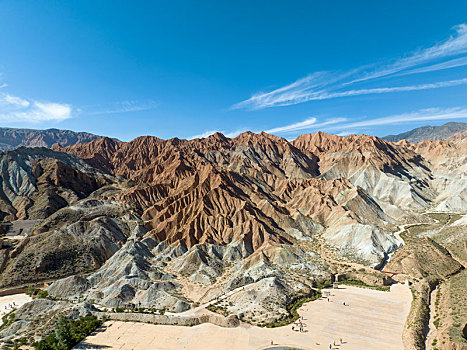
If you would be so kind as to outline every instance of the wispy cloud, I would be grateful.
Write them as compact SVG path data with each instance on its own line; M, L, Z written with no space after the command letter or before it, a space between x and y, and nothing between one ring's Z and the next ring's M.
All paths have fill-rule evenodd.
M450 60L443 62L412 69L410 70L398 73L397 76L409 75L414 74L423 73L442 70L447 69L459 67L463 66L467 66L467 56L465 57L461 57Z
M319 122L317 118L310 118L303 121L267 130L264 132L275 134L284 134L297 132L312 131L314 132L321 131L333 132L340 136L345 136L358 133L369 128L385 125L391 125L404 124L416 122L463 119L467 119L467 107L454 107L450 108L429 108L407 113L398 114L385 117L375 118L352 122L345 118L335 118L326 120Z
M5 122L24 122L37 123L47 121L61 121L72 117L72 107L68 104L63 104L59 103L38 101L24 98L5 93L0 93L0 121Z
M240 134L248 130L247 128L241 128L233 131L228 132L220 130L208 130L200 134L194 135L190 137L188 137L189 140L194 139L201 138L205 138L216 133L217 132L221 133L225 136L229 138L234 138Z
M81 113L89 115L101 115L114 114L143 111L147 110L151 110L157 107L158 104L154 101L151 100L147 101L137 101L132 100L128 101L122 101L108 104L100 105L84 106L77 110Z
M424 73L453 68L467 65L467 24L462 24L454 27L455 34L444 41L422 50L417 51L406 57L394 60L391 64L360 67L346 72L316 72L287 85L269 92L260 92L255 94L248 99L233 105L231 109L262 109L272 107L292 105L309 101L367 94L374 94L431 89L448 87L467 83L467 79L432 82L424 84L401 86L386 86L374 88L354 88L356 84L360 85L366 82L377 82L387 77Z
M265 132L270 133L277 133L279 134L305 130L310 129L316 129L321 127L344 122L348 119L344 118L336 118L317 123L317 118L312 117L301 122L299 122L283 126L265 130Z
M342 131L342 132L335 134L338 136L348 136L352 134L356 134L358 132L352 131Z
M222 132L218 130L208 130L200 134L194 135L190 137L188 137L188 139L192 139L205 138L210 136L211 135L215 134L217 132Z
M377 118L343 124L335 128L332 127L327 129L337 129L339 130L343 129L367 127L376 126L398 124L402 124L414 122L443 120L466 119L467 117L467 107L453 107L451 108L434 108L424 109L413 112L394 115L386 117Z

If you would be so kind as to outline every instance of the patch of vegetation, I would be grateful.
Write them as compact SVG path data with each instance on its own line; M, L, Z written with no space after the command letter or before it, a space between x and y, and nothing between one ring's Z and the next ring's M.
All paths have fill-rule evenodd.
M319 289L328 288L332 286L331 282L328 280L318 280L315 285L315 287Z
M431 227L431 225L429 224L416 224L418 225L414 225L407 228L410 234L414 236L416 236L421 233L425 231Z
M93 332L97 328L102 325L103 321L94 316L86 316L76 320L68 320L63 317L60 318L54 332L41 341L33 343L34 349L39 350L66 350L71 349L87 336Z
M426 329L429 318L429 297L432 290L428 283L422 282L418 285L419 293L415 288L415 286L411 288L413 295L413 300L411 305L411 309L408 316L406 326L409 337L412 339L414 348L421 349L425 347L425 339Z
M451 313L452 325L449 330L449 334L451 341L464 344L467 343L467 340L462 335L462 325L464 325L467 318L467 298L465 297L467 290L467 270L463 270L462 272L453 276L449 280L449 308Z
M301 297L297 298L290 303L287 307L288 314L282 314L278 321L268 323L264 323L260 325L268 328L272 328L284 326L289 324L295 321L300 317L297 311L304 303L312 301L319 299L322 295L320 291L313 291L312 293L306 296Z
M209 310L209 311L221 314L224 316L228 316L229 314L226 306L222 306L219 301L217 303L210 305L207 307L205 308Z
M27 292L26 290L25 294L32 297L37 291L37 290L34 286L30 285L29 287L28 285Z
M16 317L14 311L16 310L14 310L9 313L4 315L2 318L2 323L0 326L0 330L6 328L16 321Z
M445 213L426 213L428 214L424 214L429 217L438 221L439 221L439 223L443 225L450 224L456 221L462 217L463 216L459 214Z
M340 284L354 286L363 288L367 288L382 291L388 291L390 290L390 286L372 286L365 283L359 280L348 279L340 282L338 283Z
M39 290L37 293L37 297L40 298L46 298L48 297L48 293L47 290Z

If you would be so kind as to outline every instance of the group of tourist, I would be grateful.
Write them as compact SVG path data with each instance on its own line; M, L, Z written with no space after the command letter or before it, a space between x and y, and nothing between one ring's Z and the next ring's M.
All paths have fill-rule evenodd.
M300 326L298 328L299 332L304 332L304 325L302 321L303 321L303 316L299 316L298 321L293 324ZM295 331L295 326L292 326L292 331Z
M332 349L334 345L335 347L336 345L336 341L332 341L334 342L329 344L329 349ZM343 344L343 342L342 338L338 339L340 340L340 344Z
M4 310L11 310L15 307L17 306L15 302L13 301L14 302L10 303L9 304L4 306Z

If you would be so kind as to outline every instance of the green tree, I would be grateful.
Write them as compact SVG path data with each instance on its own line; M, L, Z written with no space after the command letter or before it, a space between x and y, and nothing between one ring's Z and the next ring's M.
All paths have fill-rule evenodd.
M26 293L27 295L32 296L35 292L36 290L34 286L30 285L31 286L28 286Z
M65 317L61 316L58 322L57 326L55 330L55 335L58 342L60 346L60 349L70 349L73 345L72 337L70 328L70 324L66 319Z
M41 290L37 292L37 297L40 298L47 298L48 296L48 292L45 290Z

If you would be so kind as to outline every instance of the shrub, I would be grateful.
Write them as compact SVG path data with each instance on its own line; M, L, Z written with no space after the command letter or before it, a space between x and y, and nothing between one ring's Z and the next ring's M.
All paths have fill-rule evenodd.
M36 350L66 350L71 349L83 339L94 331L98 327L102 324L103 321L94 316L86 316L76 320L68 320L63 317L60 318L56 327L55 332L49 335L44 339L38 342L33 343L33 345Z
M29 286L28 287L26 293L29 296L33 296L35 294L36 290L37 289L33 286L31 285Z
M48 292L45 290L41 290L37 292L37 297L40 298L47 298L48 296Z

